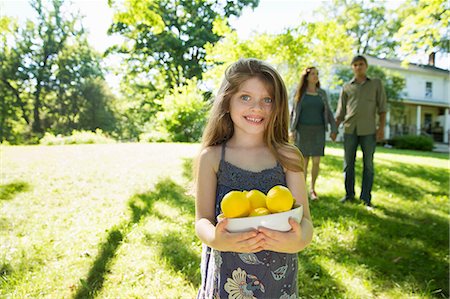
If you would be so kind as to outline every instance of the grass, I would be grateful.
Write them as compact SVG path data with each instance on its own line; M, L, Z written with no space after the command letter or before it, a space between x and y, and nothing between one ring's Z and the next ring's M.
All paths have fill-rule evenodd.
M194 298L200 282L199 268L201 245L194 233L194 199L189 193L190 165L199 148L197 144L110 144L106 145L38 146L5 146L1 148L0 207L0 298ZM448 156L443 154L377 148L376 171L373 199L376 209L371 212L356 204L342 205L337 202L343 194L342 159L343 152L340 143L327 146L317 186L320 201L310 203L316 232L313 244L299 255L299 294L305 298L447 298L449 294L449 214L448 205L449 177ZM361 165L357 164L357 174L361 173ZM361 181L357 175L357 193Z

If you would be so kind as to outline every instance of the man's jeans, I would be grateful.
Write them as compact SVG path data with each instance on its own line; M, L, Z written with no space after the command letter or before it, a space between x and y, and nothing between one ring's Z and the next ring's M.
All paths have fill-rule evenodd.
M373 158L376 146L376 138L375 134L369 135L359 136L355 134L344 134L344 174L345 180L346 198L355 198L355 161L358 145L360 145L363 153L363 172L362 185L360 199L370 204L371 199L371 193L374 176L374 171Z

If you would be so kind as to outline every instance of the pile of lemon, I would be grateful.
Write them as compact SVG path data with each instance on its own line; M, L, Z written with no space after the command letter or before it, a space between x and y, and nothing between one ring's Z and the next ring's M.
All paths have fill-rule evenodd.
M221 203L221 207L224 217L229 218L238 218L252 216L261 216L276 213L284 212L292 209L295 201L290 191L286 186L278 185L270 189L267 195L258 190L242 191L231 191L225 195Z

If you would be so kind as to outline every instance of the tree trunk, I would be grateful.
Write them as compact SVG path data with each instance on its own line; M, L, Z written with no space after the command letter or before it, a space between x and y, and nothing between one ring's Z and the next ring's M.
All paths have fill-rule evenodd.
M40 102L41 86L41 85L39 80L37 85L34 99L33 116L32 131L35 133L42 133L42 127L41 123L40 114L41 100Z
M25 121L29 126L30 122L30 121L28 117L26 109L25 104L21 99L19 91L13 87L10 83L10 82L5 79L2 79L2 81L14 94L16 98L16 100L20 107L22 111L22 116Z
M43 133L44 130L43 130L40 117L41 99L40 97L42 89L42 84L44 81L43 77L43 73L47 67L47 65L48 59L50 54L47 53L47 49L45 49L44 52L44 57L43 61L42 66L38 71L38 73L36 85L36 90L34 96L33 119L32 128L32 132L37 133Z

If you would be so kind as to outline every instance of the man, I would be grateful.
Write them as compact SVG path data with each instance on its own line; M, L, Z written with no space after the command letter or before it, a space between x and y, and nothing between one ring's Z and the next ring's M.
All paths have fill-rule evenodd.
M344 170L346 195L340 202L354 201L355 195L355 161L358 145L360 145L363 153L363 174L360 198L368 208L372 208L371 197L371 193L374 176L373 158L376 146L376 141L384 140L384 132L386 109L386 96L384 88L380 80L368 78L366 74L368 66L367 60L364 56L358 55L352 59L351 66L354 74L354 78L343 86L339 99L336 114L336 123L338 127L342 121L344 129ZM376 123L376 115L378 112L378 127Z

